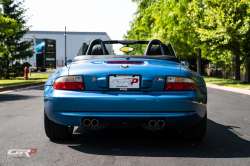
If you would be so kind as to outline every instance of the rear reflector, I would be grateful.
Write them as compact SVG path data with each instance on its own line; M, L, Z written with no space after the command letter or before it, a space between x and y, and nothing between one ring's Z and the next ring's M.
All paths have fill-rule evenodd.
M197 88L195 83L166 83L165 87L165 91L189 91L196 90Z
M54 89L63 90L85 90L84 86L83 77L81 76L66 76L62 77L59 77L55 82L53 86Z
M140 64L145 62L143 61L107 61L107 63L109 63L116 64L114 63L121 64Z
M189 91L196 90L197 88L196 84L194 83L192 79L183 77L176 77L170 76L172 77L167 77L165 87L165 91Z

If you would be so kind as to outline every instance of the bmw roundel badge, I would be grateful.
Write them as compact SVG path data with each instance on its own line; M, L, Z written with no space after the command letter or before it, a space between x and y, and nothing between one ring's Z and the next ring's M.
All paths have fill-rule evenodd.
M96 77L92 77L92 81L95 82L96 81Z

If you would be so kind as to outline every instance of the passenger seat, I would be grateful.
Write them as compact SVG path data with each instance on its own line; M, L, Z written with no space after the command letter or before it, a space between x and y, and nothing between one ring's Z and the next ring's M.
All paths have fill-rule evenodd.
M95 45L97 46L94 46L92 50L91 55L104 55L103 52L102 47L99 45ZM105 46L105 48L107 52L108 53L107 49L106 48Z

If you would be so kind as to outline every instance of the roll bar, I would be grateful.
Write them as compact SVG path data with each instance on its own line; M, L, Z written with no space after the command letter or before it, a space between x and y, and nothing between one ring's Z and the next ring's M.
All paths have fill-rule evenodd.
M165 50L161 41L156 39L154 39L150 41L145 51L145 55L149 55L150 50L153 44L158 44L161 50L162 55L167 55Z
M92 40L90 44L86 53L86 55L91 55L92 50L93 48L96 44L100 44L102 48L103 54L104 55L109 55L106 49L104 48L106 48L104 42L102 40L98 39L93 39L95 40Z

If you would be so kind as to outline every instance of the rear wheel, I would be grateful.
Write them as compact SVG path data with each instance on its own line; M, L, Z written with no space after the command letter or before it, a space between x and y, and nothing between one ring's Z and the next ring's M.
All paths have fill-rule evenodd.
M201 141L204 137L206 132L207 120L207 114L206 114L202 121L197 124L191 126L185 127L180 127L179 130L184 139L190 140L193 141Z
M73 132L74 126L66 126L55 123L49 120L47 116L44 111L44 122L45 132L48 138L56 140L60 140L67 139L71 138Z

